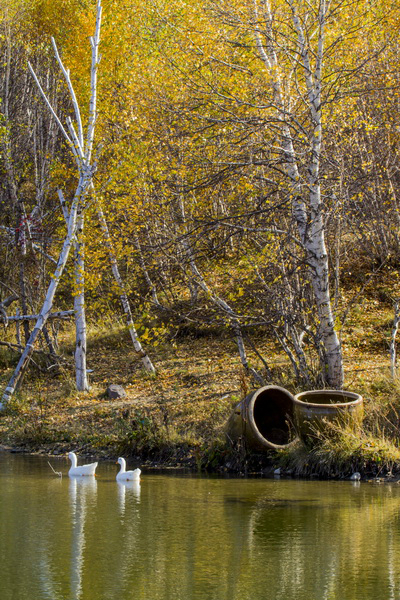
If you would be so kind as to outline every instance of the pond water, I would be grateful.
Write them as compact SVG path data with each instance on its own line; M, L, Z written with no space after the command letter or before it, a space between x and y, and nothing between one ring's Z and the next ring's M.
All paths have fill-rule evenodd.
M392 600L400 598L400 485L378 485L362 483L204 477L177 474L142 473L141 484L116 484L117 464L100 462L96 479L70 480L66 475L69 465L65 458L50 458L53 468L65 474L61 479L53 474L45 458L4 453L0 454L0 600L265 600Z

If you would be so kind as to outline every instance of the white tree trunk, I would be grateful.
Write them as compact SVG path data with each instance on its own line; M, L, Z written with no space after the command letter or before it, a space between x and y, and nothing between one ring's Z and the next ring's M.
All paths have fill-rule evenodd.
M68 231L58 260L57 267L51 279L43 305L37 319L36 323L12 377L11 378L3 395L2 400L3 405L8 403L19 384L24 371L30 360L35 343L43 327L47 320L52 308L55 294L68 258L75 233L78 206L87 189L91 179L91 171L89 170L80 179L71 208L68 225Z
M55 294L69 256L72 244L76 241L76 235L77 223L85 205L85 198L93 177L96 167L91 164L91 160L96 119L97 77L97 69L99 61L98 49L100 40L101 14L101 0L97 0L97 9L95 33L91 39L92 53L91 78L91 90L86 142L84 139L79 107L77 103L69 72L63 65L53 39L53 45L58 62L66 80L75 112L78 128L77 134L70 118L66 119L70 136L66 131L50 103L33 69L29 63L29 68L41 94L66 140L75 158L79 174L79 179L76 191L69 211L67 232L55 271L50 282L45 299L34 328L13 374L3 395L0 409L8 403L20 382L25 369L29 362L34 349L34 345L48 318L52 308Z
M279 66L272 29L272 16L269 0L262 0L266 21L264 34L265 44L258 28L258 0L254 0L256 23L255 35L258 51L272 79L276 106L279 119L282 124L282 142L286 173L292 184L292 199L293 213L305 252L310 274L310 278L314 293L319 322L319 335L324 349L326 373L323 374L326 382L330 387L339 388L343 386L343 365L341 344L335 328L335 319L332 308L329 285L329 265L326 247L319 175L322 137L322 122L321 97L324 33L327 7L324 0L320 2L318 18L318 39L315 54L315 66L312 70L307 38L293 0L288 0L292 13L293 24L298 36L297 54L294 60L302 64L307 93L308 106L311 117L310 137L312 138L311 154L308 166L309 177L307 182L302 181L293 142L292 134L288 124L279 72ZM303 199L304 192L308 195L309 203L307 207Z
M84 244L83 239L84 217L83 210L81 209L77 219L77 225L76 238L74 246L75 270L75 284L74 301L75 323L76 338L75 357L76 385L78 391L89 391L89 386L87 378L86 361L87 342L86 337L85 295L84 288L84 276L85 272L84 267Z
M390 359L391 375L392 379L395 379L397 374L396 361L396 339L400 322L400 299L396 299L394 303L394 314L393 325L391 334L390 353Z
M86 333L85 299L84 288L84 278L85 274L84 263L84 246L83 242L84 214L81 208L77 217L77 229L74 241L74 269L75 279L74 302L75 328L76 335L75 356L76 386L78 391L88 391L89 387L87 378L86 361L87 342ZM68 224L69 217L67 205L62 190L58 190L59 199L66 223Z
M33 320L37 320L39 315L19 315L19 311L17 308L17 314L14 316L8 316L7 319L10 322L18 322L28 320L26 321ZM72 315L75 311L70 310L68 311L60 311L48 314L47 320L54 319L61 319L66 318Z
M343 387L343 365L341 344L335 328L335 318L333 312L329 284L329 263L325 240L325 230L322 209L320 177L320 163L323 131L322 122L322 97L321 93L322 81L322 73L327 5L325 0L320 0L318 21L319 27L317 48L315 58L315 66L312 70L310 57L306 39L302 24L298 16L293 0L289 0L292 10L294 25L298 35L299 45L302 58L312 124L312 144L310 161L308 167L309 179L308 183L309 193L309 226L303 241L305 247L310 268L311 280L315 297L319 319L319 334L324 346L326 365L327 369L326 378L328 385L338 388Z

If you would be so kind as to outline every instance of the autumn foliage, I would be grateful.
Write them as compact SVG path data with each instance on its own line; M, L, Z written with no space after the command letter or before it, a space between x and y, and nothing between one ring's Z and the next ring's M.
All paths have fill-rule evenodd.
M319 127L309 107L308 71L304 67L304 48L308 49L312 70L316 68L321 2L284 0L261 3L257 14L252 0L185 1L105 0L99 75L96 196L87 206L85 283L89 317L94 320L119 313L118 290L111 274L104 237L96 216L96 201L101 203L143 343L152 344L156 362L157 342L186 329L211 328L229 331L237 342L243 365L262 380L270 381L273 364L260 352L256 364L250 366L244 353L264 336L274 340L286 354L299 384L326 385L327 345L323 335L310 251L299 233L295 206L304 205L308 232L317 218L310 203L310 165L315 157L316 135L321 135L316 183L320 192L319 212L326 242L329 287L333 313L332 332L345 331L351 273L358 273L361 287L382 265L399 266L400 178L399 168L400 62L398 39L400 9L396 1L327 0ZM57 188L72 189L77 184L70 156L26 69L30 59L62 116L73 113L52 54L50 38L56 39L83 107L87 99L90 50L87 43L95 18L93 1L85 0L6 0L0 11L0 139L1 147L0 170L0 299L15 290L35 314L63 239L65 224L59 206ZM60 308L70 308L75 291L72 276L64 278L56 301ZM19 238L20 224L34 212L35 222L27 237L27 252L22 254ZM267 70L257 44L276 51L277 63ZM290 137L299 180L295 183L288 167L293 161L286 147Z

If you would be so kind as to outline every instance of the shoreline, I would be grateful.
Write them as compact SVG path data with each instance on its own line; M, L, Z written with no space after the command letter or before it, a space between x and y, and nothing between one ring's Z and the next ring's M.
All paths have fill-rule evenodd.
M250 469L246 471L221 469L213 470L198 470L195 464L172 463L146 460L141 461L139 457L129 457L133 467L139 467L145 472L160 472L183 473L191 475L237 478L251 478L286 480L326 481L351 482L356 485L360 483L379 484L400 484L400 474L388 476L362 476L359 481L352 481L349 476L326 477L316 473L308 475L294 474L279 467L280 473L276 474L276 465L270 463L258 471ZM49 448L43 447L37 450L26 447L14 447L0 443L0 452L12 454L21 454L26 456L61 459L67 460L68 451L52 453ZM116 454L97 453L92 451L88 451L79 453L80 457L101 462L115 462L117 458ZM260 455L249 455L259 460Z
M225 427L236 405L253 390L257 389L251 377L245 374L232 341L224 337L187 337L176 341L174 345L166 343L156 349L158 372L154 377L144 373L131 347L126 330L120 326L102 333L96 330L89 349L95 365L89 393L76 392L72 366L57 375L44 374L31 369L20 391L0 417L0 448L22 453L61 456L72 450L83 456L91 456L103 460L125 456L133 462L153 468L186 469L195 472L265 476L277 468L293 477L345 480L358 470L364 480L400 477L400 456L397 406L400 406L400 388L395 381L390 381L381 355L366 353L363 346L353 357L348 369L353 378L346 388L360 393L365 399L365 419L357 432L345 428L321 439L317 448L311 449L302 444L284 451L249 454L243 444L228 446L225 436ZM275 364L274 379L265 384L281 386L294 394L301 391L292 378L289 366L269 341L265 340L264 354L270 354ZM119 399L106 398L106 389L113 383L123 386L127 396ZM3 385L8 380L12 367L0 371ZM65 330L63 348L64 355L69 354L68 338ZM382 372L377 376L378 364Z

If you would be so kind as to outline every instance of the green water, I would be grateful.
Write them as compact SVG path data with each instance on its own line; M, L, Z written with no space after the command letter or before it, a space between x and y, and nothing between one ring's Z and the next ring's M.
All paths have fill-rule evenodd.
M140 485L122 485L115 482L117 466L111 463L100 463L95 481L61 479L52 474L46 459L0 453L0 600L279 600L398 600L400 596L400 485L258 479L219 478L143 473ZM50 460L55 469L67 473L69 463L63 458Z

